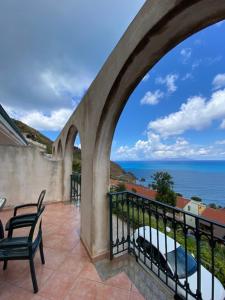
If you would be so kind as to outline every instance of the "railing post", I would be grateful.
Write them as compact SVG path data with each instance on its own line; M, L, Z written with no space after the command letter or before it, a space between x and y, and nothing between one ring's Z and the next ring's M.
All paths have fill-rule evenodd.
M113 227L112 212L113 209L112 204L112 196L113 195L109 194L109 215L110 213L109 217L110 225L109 223L110 227L110 260L114 259L113 258Z
M201 290L201 251L200 246L201 238L199 228L199 220L197 217L195 221L196 227L196 231L195 235L196 241L196 250L197 268L197 286L196 295L198 300L200 299L200 300L202 299Z
M130 250L130 201L128 193L126 193L126 197L127 213L127 233L128 249L128 253L132 252Z
M70 178L70 200L72 203L72 176L73 176L71 173Z

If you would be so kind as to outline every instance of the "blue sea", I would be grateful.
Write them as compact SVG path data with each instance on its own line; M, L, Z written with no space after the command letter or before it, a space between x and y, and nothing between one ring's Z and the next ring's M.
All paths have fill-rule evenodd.
M120 166L128 172L132 172L139 180L143 177L146 181L140 183L147 186L152 180L151 176L158 171L168 171L173 178L175 191L181 193L185 197L189 198L192 196L199 196L205 204L213 203L225 207L225 161L116 161Z

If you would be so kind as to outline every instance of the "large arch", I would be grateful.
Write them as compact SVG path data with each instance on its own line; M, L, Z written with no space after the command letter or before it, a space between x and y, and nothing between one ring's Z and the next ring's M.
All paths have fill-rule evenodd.
M72 174L72 170L73 152L74 144L78 131L75 125L71 125L68 130L67 135L66 133L64 156L64 166L63 171L64 169L63 184L63 190L64 200L69 200L70 198L70 175Z
M147 0L142 8L106 62L84 97L82 101L65 126L56 142L68 132L68 124L74 123L79 124L79 131L82 137L82 192L83 198L81 210L81 237L92 258L107 254L109 245L108 224L108 211L107 194L109 179L109 162L112 139L117 122L129 96L143 77L165 54L182 41L194 33L208 26L225 18L225 0Z

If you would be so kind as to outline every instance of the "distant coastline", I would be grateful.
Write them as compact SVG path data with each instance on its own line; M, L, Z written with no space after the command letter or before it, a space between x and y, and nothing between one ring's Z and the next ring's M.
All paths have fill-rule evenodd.
M185 197L189 198L193 196L199 196L205 204L214 203L217 205L225 206L225 160L156 160L152 161L116 161L126 172L132 172L139 180L144 177L145 181L140 184L147 186L151 183L151 175L157 171L167 171L172 175L174 183L174 188L176 192L181 193Z

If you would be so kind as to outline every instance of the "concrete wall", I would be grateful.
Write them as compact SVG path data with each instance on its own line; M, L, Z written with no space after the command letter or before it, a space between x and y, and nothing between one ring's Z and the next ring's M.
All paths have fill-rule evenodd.
M6 146L0 145L0 197L3 197L7 198L6 206L13 206L25 203L36 202L39 195L42 189L48 190L45 197L45 201L62 201L63 186L62 173L62 160L52 160L46 157L35 147L13 146Z

